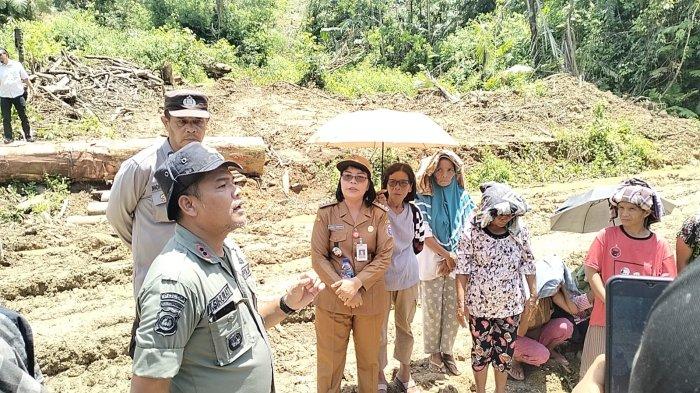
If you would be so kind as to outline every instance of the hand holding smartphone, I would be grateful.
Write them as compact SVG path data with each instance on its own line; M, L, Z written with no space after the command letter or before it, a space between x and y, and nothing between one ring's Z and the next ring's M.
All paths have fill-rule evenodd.
M633 360L641 341L642 334L652 306L660 294L669 284L673 280L669 278L634 276L613 276L606 285L606 336L605 393L628 393L629 383Z

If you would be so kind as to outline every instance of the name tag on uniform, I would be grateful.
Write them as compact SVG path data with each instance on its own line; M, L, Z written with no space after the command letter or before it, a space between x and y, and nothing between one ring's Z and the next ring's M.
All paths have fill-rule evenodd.
M167 199L165 195L161 189L159 185L155 184L157 185L152 185L152 203L157 206L163 204L167 202Z
M241 273L244 279L247 279L251 276L251 272L249 263L247 263L241 267Z
M344 225L342 224L329 224L328 226L328 230L333 231L339 231L344 229Z

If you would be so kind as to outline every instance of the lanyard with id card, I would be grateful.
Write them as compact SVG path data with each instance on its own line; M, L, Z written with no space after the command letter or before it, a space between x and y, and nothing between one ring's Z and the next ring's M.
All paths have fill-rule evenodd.
M355 260L359 262L367 262L368 260L368 250L366 242L365 244L362 238L358 238L358 243L355 244Z

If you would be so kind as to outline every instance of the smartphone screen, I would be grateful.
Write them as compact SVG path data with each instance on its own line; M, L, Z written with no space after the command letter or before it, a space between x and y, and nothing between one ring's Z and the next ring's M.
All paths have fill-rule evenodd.
M647 320L649 312L654 302L672 280L667 278L627 276L617 276L609 279L606 290L606 393L628 393L629 381L634 357L640 344L643 330Z

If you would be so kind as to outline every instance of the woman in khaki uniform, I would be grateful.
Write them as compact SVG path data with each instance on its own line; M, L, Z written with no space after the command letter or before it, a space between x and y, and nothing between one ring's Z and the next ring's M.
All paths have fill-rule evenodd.
M337 202L325 204L318 211L311 239L312 266L327 287L318 295L315 313L317 344L317 392L339 392L345 364L346 352L350 334L352 329L357 360L359 392L363 393L376 392L379 368L378 363L381 331L384 315L389 307L389 299L384 282L384 274L391 261L393 246L393 236L386 208L373 202L377 196L371 178L371 165L364 157L355 156L337 163L337 167L341 174L336 194Z

